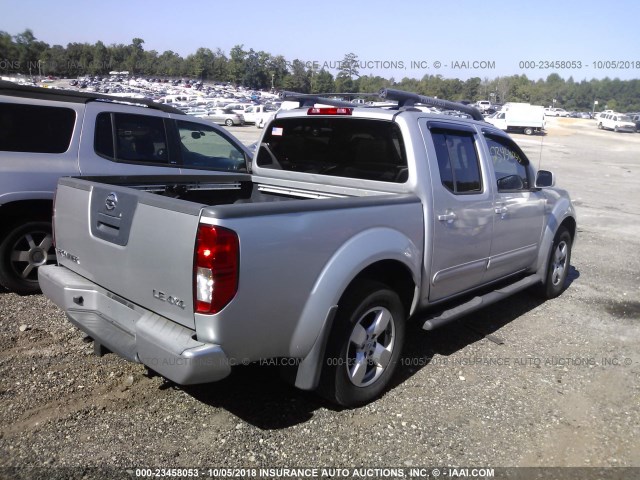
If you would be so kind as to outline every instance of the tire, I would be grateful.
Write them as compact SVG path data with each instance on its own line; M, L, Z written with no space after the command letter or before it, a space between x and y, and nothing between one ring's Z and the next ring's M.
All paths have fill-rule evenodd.
M544 298L549 299L557 297L564 291L570 265L572 242L572 238L568 230L564 227L560 227L555 235L547 266L547 272L546 277L541 289L541 293Z
M344 294L334 321L334 326L329 338L318 392L330 401L345 407L354 407L366 404L380 396L389 384L397 365L401 352L405 334L405 311L398 294L382 283L366 280L356 284Z
M524 130L524 134L527 135L532 135L533 133L533 128L529 127L525 127Z
M37 274L38 267L47 264L55 263L56 257L51 230L51 223L44 221L31 221L26 223L13 226L7 231L6 235L0 244L0 284L9 290L19 294L31 294L40 292Z
M233 126L233 120L229 119L228 119L226 120L225 121L225 125L229 127Z

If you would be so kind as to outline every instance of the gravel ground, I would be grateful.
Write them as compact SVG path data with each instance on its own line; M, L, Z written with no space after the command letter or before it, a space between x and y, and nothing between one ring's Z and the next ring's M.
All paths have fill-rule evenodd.
M92 356L93 348L54 305L41 295L23 297L0 292L0 478L73 478L131 477L126 471L139 467L236 467L240 468L315 467L521 466L640 467L640 243L639 192L640 135L598 131L591 120L552 119L546 137L513 136L534 162L557 173L559 185L569 189L578 211L579 237L573 253L569 288L559 298L544 303L528 291L430 334L411 323L402 363L392 388L379 400L363 408L345 411L281 382L276 369L251 365L237 368L230 377L219 383L180 388L158 377L146 377L144 368L111 354L101 357ZM252 127L244 127L245 143L259 132Z

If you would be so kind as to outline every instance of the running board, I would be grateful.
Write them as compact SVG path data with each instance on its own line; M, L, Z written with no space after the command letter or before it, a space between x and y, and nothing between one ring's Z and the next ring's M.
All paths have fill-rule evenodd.
M514 283L480 296L477 296L468 301L453 308L445 310L434 316L427 318L422 328L429 331L437 328L458 319L463 316L504 299L518 292L541 282L541 277L537 274L533 274Z

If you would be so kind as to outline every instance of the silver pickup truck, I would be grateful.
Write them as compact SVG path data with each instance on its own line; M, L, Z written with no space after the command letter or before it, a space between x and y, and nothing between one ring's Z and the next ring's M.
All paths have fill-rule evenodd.
M268 360L295 366L295 386L315 391L345 407L365 404L384 392L399 360L407 320L420 321L428 331L531 286L548 298L559 295L564 287L576 232L575 212L567 193L554 187L553 173L535 169L521 150L505 133L484 122L475 108L388 89L382 95L397 102L393 108L370 108L309 96L299 96L300 108L278 113L264 131L248 173L202 177L63 178L59 183L53 212L58 263L38 269L42 292L64 310L71 322L93 338L99 351L106 349L139 363L179 384L207 383L227 377L233 365ZM457 109L474 116L475 120L423 112L413 107L420 103Z

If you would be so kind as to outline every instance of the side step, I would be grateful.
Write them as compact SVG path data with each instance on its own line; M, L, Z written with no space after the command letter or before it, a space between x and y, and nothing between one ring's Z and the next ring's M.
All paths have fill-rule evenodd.
M518 292L541 282L541 277L537 274L533 274L505 287L492 291L480 296L477 296L466 302L427 318L422 328L429 331L437 328L458 319L463 316L504 299Z

